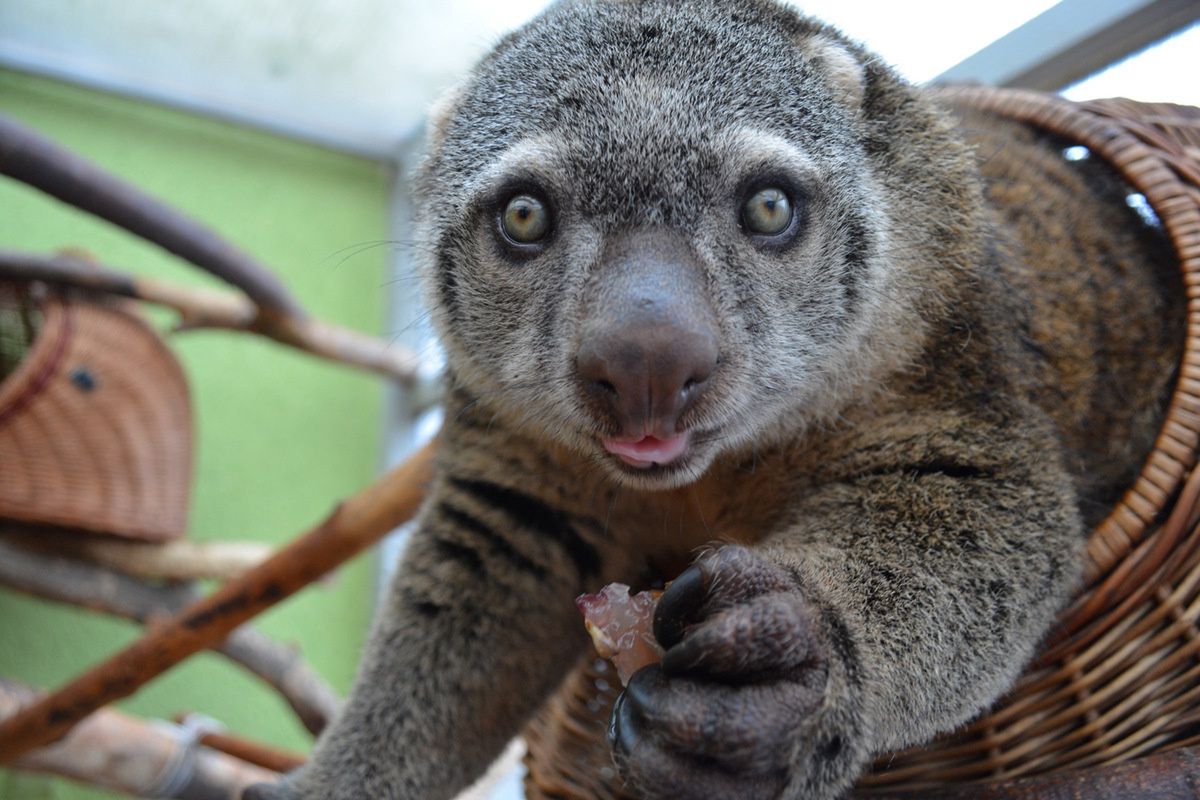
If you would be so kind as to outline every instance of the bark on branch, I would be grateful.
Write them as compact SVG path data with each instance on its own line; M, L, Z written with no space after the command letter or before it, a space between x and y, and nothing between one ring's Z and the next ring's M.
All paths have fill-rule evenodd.
M106 536L82 535L75 531L13 523L0 522L0 535L28 549L90 562L141 578L172 581L221 580L232 578L267 559L274 550L270 545L258 542L229 542L223 541L197 542L184 539L166 542L145 542Z
M166 797L187 800L238 800L245 788L256 783L276 781L280 774L245 762L219 751L190 742L180 735L181 730L149 724L105 707L77 726L61 742L25 754L11 764L14 768L63 776L81 782L140 797ZM0 719L10 716L38 698L34 690L6 679L0 679Z
M36 597L68 603L147 624L160 622L200 599L199 591L189 584L154 585L111 569L32 549L0 536L0 583ZM215 641L211 646L258 677L279 692L311 734L319 734L341 705L338 696L307 664L296 650L275 641L248 625L234 629L223 643Z
M250 332L323 358L362 367L393 378L407 385L415 382L417 357L411 350L356 331L303 315L262 314L254 302L234 293L204 288L182 287L151 278L136 276L67 253L45 256L0 249L0 280L38 281L131 298L167 307L179 313L180 321L177 330L212 328Z
M117 225L199 266L242 290L267 317L302 319L305 312L277 276L209 229L130 184L121 180L10 118L0 116L0 174L6 174L65 202Z
M325 522L277 552L269 560L181 611L177 616L156 625L134 643L12 717L0 723L0 763L8 763L31 750L56 740L82 719L104 705L131 694L147 682L190 655L221 642L238 626L314 581L412 517L420 505L426 484L432 479L433 442L406 462L338 507Z
M266 748L261 745L222 733L204 733L198 738L199 743L243 761L277 773L283 774L299 768L305 763L305 759L297 755Z

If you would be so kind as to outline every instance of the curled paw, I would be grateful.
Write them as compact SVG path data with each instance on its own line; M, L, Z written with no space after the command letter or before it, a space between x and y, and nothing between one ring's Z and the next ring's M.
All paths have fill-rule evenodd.
M792 782L798 752L812 737L812 720L824 702L828 671L827 651L816 611L801 596L795 582L786 572L744 547L728 546L705 557L684 571L661 598L655 617L655 635L666 650L661 666L649 666L636 674L614 708L610 732L615 758L626 781L648 798L768 800L779 797Z

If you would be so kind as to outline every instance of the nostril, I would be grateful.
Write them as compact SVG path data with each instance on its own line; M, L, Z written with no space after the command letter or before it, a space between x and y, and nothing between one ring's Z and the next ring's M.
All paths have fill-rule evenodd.
M707 385L720 363L720 356L701 358L702 363L694 365L690 375L684 383L682 389L685 394L702 388Z
M594 391L598 393L607 394L615 397L620 396L616 388L609 380L592 380L591 385Z
M594 412L617 423L625 436L639 436L652 431L667 432L676 430L682 415L698 402L712 384L720 357L715 333L707 329L697 330L655 316L648 319L639 318L620 324L586 330L575 357L576 385Z
M680 390L680 398L686 400L699 393L704 391L708 384L711 377L711 371L704 371L704 372L693 375L684 382Z

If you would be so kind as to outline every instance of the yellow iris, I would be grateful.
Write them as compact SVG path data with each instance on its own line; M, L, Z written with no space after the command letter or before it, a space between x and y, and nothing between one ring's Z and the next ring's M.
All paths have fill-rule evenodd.
M537 198L527 195L517 195L510 200L504 210L501 222L504 233L513 241L520 244L533 244L544 238L549 230L549 214L544 204Z
M787 229L792 219L792 210L790 199L781 189L771 187L759 190L748 199L743 209L744 224L751 232L764 235L776 235Z

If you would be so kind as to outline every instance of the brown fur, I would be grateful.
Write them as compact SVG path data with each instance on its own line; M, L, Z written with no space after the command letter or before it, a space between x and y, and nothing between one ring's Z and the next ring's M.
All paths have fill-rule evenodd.
M665 664L640 672L618 706L612 746L627 784L648 798L836 798L879 752L919 742L968 720L1009 687L1076 582L1084 531L1128 481L1150 446L1181 345L1181 306L1164 237L1123 205L1126 189L1099 164L1065 162L1061 143L998 119L960 110L949 116L838 33L763 0L680 3L565 2L501 44L440 114L421 182L421 229L429 248L428 287L450 364L439 477L371 641L345 714L319 744L313 764L276 796L447 798L486 766L556 684L585 643L571 598L612 580L685 570L663 599L655 625L668 648ZM701 286L721 341L721 364L678 424L699 433L678 468L627 469L599 445L615 423L582 393L573 363L596 301L616 286L603 254L630 231L688 239L684 286ZM804 234L783 250L754 246L736 226L736 186L764 162L804 187ZM556 207L555 238L532 255L506 252L490 221L495 202L530 184Z

